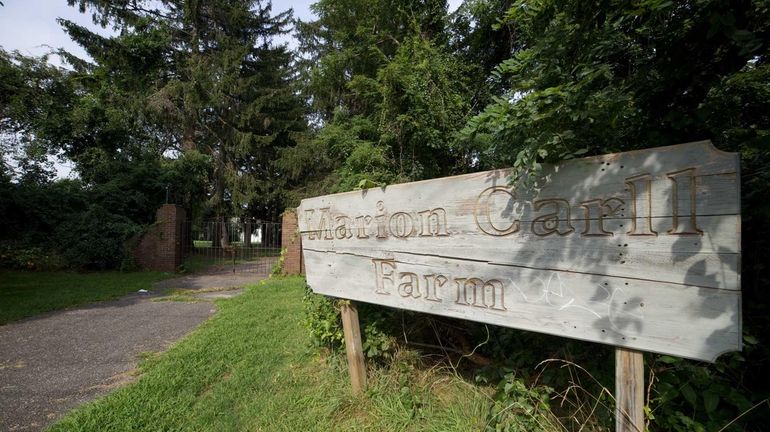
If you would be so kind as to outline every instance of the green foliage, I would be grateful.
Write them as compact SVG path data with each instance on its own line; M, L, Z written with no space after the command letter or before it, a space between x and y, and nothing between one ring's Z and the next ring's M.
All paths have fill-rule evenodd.
M553 389L543 386L528 386L513 373L508 373L498 384L491 414L492 418L487 427L487 431L504 432L545 432L553 429L555 425L551 424L549 417L550 411L550 400Z
M118 90L112 76L60 70L46 64L44 59L30 58L0 50L0 73L4 77L0 93L3 103L0 109L0 145L4 166L7 158L15 158L17 169L10 171L7 166L0 180L0 219L0 239L8 244L6 265L21 265L39 267L100 268L121 266L126 255L122 245L126 238L139 230L139 226L153 221L156 208L163 200L167 187L182 199L192 197L208 178L207 161L195 153L171 160L164 158L157 143L147 136L153 133L136 122L142 118ZM52 180L50 157L62 155L74 163L79 180Z
M269 4L248 1L162 2L163 10L154 11L158 2L106 2L99 0L69 0L94 14L96 21L120 29L115 37L103 37L65 20L62 26L95 58L95 65L68 56L76 71L63 73L42 61L0 51L0 153L17 157L16 171L3 158L0 176L0 240L19 253L4 253L6 262L42 266L75 245L65 258L84 267L114 266L122 252L90 234L99 231L118 240L149 221L168 184L174 198L197 216L225 211L264 214L305 197L484 169L513 166L516 180L531 180L544 162L711 138L721 150L741 151L744 231L742 272L743 322L748 336L743 354L726 354L713 366L657 355L647 359L653 377L647 409L651 430L718 430L768 397L770 382L762 370L768 359L766 335L770 334L765 253L769 249L770 185L770 10L764 0L607 1L593 4L574 0L467 1L450 17L443 1L365 0L320 0L313 5L317 20L297 24L300 57L295 64L287 50L268 41L287 29L288 14L271 15ZM498 388L490 426L500 430L551 425L539 415L549 410L572 425L608 428L612 421L612 351L591 344L364 305L360 307L366 357L398 367L399 347L410 342L461 363L460 369ZM306 293L306 324L317 344L336 349L344 342L335 301ZM400 379L385 386L396 390L404 421L421 420L426 409L425 394ZM61 152L74 161L82 182L51 182L49 155ZM760 430L768 422L766 409L757 408L742 417L727 429ZM570 368L534 367L545 359L562 359ZM315 136L306 134L304 97Z
M378 115L379 119L380 143L388 147L400 178L414 180L432 178L448 174L460 162L452 146L452 138L459 125L463 124L470 109L468 102L468 91L463 73L464 69L457 59L436 46L433 42L420 36L411 36L402 41L393 59L378 72L378 78L380 99Z
M752 334L768 335L766 266L758 256L767 248L765 220L770 213L766 198L770 185L768 169L770 137L768 55L770 51L770 10L764 2L683 1L612 2L596 5L567 0L515 1L499 24L514 29L518 48L491 73L495 83L503 88L482 113L470 120L462 132L460 142L478 154L479 167L514 166L514 180L525 180L545 161L555 161L587 154L597 154L707 139L711 139L720 149L742 152L744 231L753 234L743 242L744 327ZM648 409L652 430L717 430L746 413L729 428L759 430L766 421L766 410L746 410L768 397L770 385L758 365L767 363L768 351L747 345L742 354L726 354L713 366L663 356L653 364L654 377ZM579 354L588 348L575 347L576 362L594 373L602 368L594 359ZM559 381L558 374L544 373L542 379ZM518 370L532 360L515 363Z
M299 22L297 26L300 52L305 54L302 64L305 77L305 90L311 98L314 111L324 120L329 120L340 105L351 110L352 115L368 116L376 112L379 99L376 82L378 71L392 59L404 40L415 35L415 29L429 39L436 40L443 44L446 15L446 5L444 0L433 0L418 2L406 0L320 0L311 6L318 19L311 22Z
M279 174L275 165L278 149L293 146L305 136L304 106L293 85L292 55L284 45L276 44L271 39L288 32L291 11L273 14L271 3L251 0L190 2L176 0L159 3L146 0L126 4L89 0L70 0L69 4L91 14L95 22L118 29L116 36L104 37L71 21L59 20L65 31L92 56L94 65L61 52L76 69L72 76L84 83L85 95L77 100L70 116L77 135L85 139L65 148L66 155L76 161L81 172L94 148L105 150L108 158L126 154L150 153L160 160L165 155L174 159L191 154L194 163L205 162L192 168L199 179L204 173L205 182L181 183L175 191L175 199L198 217L211 212L217 217L227 214L272 219L283 207L285 177Z
M312 339L317 346L335 350L342 348L344 344L344 336L338 302L348 300L336 300L329 297L313 293L307 286L303 300L305 316L303 322L304 326L309 330ZM392 315L392 311L371 305L362 304L358 306L362 332L362 345L365 357L373 361L383 362L391 358L396 347L389 320Z
M390 170L391 167L384 148L373 143L364 141L358 144L350 153L342 165L336 172L339 182L335 189L341 192L359 188L363 185L372 187L374 185L382 186L393 182L397 182L398 177Z
M758 78L755 86L766 88L766 82L751 70L761 65L768 46L761 40L768 30L767 7L760 2L744 2L738 8L719 1L673 3L656 1L639 3L615 2L596 8L567 0L514 2L503 21L516 29L521 48L494 71L494 78L507 84L507 90L467 125L463 136L483 149L480 156L486 164L499 163L515 166L519 175L537 167L536 162L570 158L585 148L592 153L603 153L711 138L718 143L726 142L725 123L713 123L718 129L709 128L709 117L740 114L734 110L712 110L710 101L720 95L719 89L731 74L746 72ZM761 121L750 136L763 136Z
M719 430L744 413L749 413L757 402L769 396L767 390L760 394L753 394L748 391L743 374L747 368L746 357L760 357L756 351L764 351L760 356L766 358L770 357L767 347L759 345L757 339L749 335L744 335L744 349L742 353L731 353L721 356L714 365L705 365L669 356L654 356L650 368L654 373L655 383L651 399L648 403L648 416L661 430L680 431L704 431ZM767 422L769 417L766 409L761 408L752 416L758 416L756 423ZM743 430L738 424L725 430Z
M278 276L282 275L287 247L281 248L279 257L273 265L270 272L270 276Z
M390 323L388 319L392 316L392 312L379 307L368 305L359 305L360 316L365 317L361 319L362 333L362 346L366 358L376 361L383 362L391 359L397 346L396 345L393 329L389 327Z
M465 66L471 92L472 113L477 113L491 102L492 97L501 93L506 88L502 82L488 79L492 71L502 62L510 57L518 41L514 34L514 25L500 19L511 6L512 0L465 0L450 17L448 28L450 35L449 49Z
M297 196L291 201L292 205L299 205L298 200L304 197L352 190L359 187L362 181L369 181L377 185L383 185L399 181L394 171L392 162L389 158L387 148L379 143L379 132L375 122L371 119L363 116L352 116L346 109L339 109L332 120L316 134L314 139L289 149L284 150L278 164L294 178L302 181L303 187L296 191Z
M38 58L26 57L17 52L9 53L0 48L0 175L12 178L18 177L27 182L49 182L53 176L53 167L47 159L52 141L62 135L69 126L61 124L61 120L71 108L72 100L74 96L74 86L66 78L64 72L46 63L46 57ZM12 169L9 164L10 160L15 160L16 170Z
M127 240L141 230L141 226L152 222L157 204L162 201L163 187L160 179L164 170L155 160L118 161L108 160L95 163L91 172L93 184L89 185L79 180L61 180L40 183L28 180L13 183L9 181L0 183L4 193L0 195L0 217L4 222L0 228L0 239L5 245L3 265L19 268L52 269L60 268L83 269L121 268L128 263L128 252L124 245Z
M64 258L56 251L49 248L30 246L7 241L5 242L0 242L0 268L5 268L27 270L57 270L66 268L68 264Z
M105 269L118 267L131 255L125 245L129 238L140 233L140 227L128 218L107 212L103 207L93 206L81 214L74 214L57 228L55 232L56 241L63 256L72 267L79 268Z
M28 182L13 183L9 181L5 183L0 183L4 193L0 195L0 219L4 220L0 227L0 239L31 245L36 242L42 242L50 237L57 226L64 221L68 214L84 210L87 206L87 197L80 181L63 180L50 183L39 184Z
M314 139L283 152L279 164L296 179L304 178L307 189L300 191L298 198L320 194L429 178L465 170L470 156L466 150L455 146L454 137L470 112L470 91L466 77L467 68L447 50L443 31L434 31L435 20L427 19L427 11L444 9L436 3L393 5L396 9L382 10L383 16L372 16L372 20L349 21L343 15L349 12L332 8L333 2L322 1L315 5L321 17L316 22L299 24L301 46L315 61L306 63L306 91L313 102L317 117L325 121ZM360 1L347 5L353 8L383 8L383 2ZM379 19L401 19L400 24L388 22L377 28ZM383 35L373 37L369 31Z
M303 324L307 328L314 343L319 346L331 349L337 349L343 345L344 341L344 337L339 310L336 306L334 300L328 297L316 294L312 292L309 286L306 286L304 295L302 299L304 308L304 315Z

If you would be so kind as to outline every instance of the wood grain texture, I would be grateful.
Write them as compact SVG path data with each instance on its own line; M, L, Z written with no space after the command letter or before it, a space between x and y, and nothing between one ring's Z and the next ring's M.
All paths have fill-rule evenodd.
M508 170L497 170L307 199L297 209L309 285L317 292L345 298L674 355L712 362L720 353L741 349L740 276L740 224L739 167L737 155L718 151L707 141L576 160L546 167L535 188L508 186ZM499 282L506 310L457 303L457 291L490 280ZM391 293L383 294L385 284Z
M351 302L341 306L341 313L346 349L347 358L353 393L360 396L366 388L366 369L363 351L358 312L355 303Z
M616 422L615 432L645 432L645 425L643 409L644 403L644 371L643 352L621 348L616 348L616 369L615 380L616 388L615 392L616 404L615 418Z

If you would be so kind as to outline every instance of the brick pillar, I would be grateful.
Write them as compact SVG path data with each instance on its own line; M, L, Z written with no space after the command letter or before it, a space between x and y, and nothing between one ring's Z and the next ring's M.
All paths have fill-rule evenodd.
M183 228L185 217L185 212L182 207L172 204L165 204L157 210L156 217L156 223L158 227L157 260L156 269L161 271L174 272L182 264Z
M283 275L295 275L304 273L304 266L301 249L301 237L299 233L297 217L296 211L292 209L285 212L282 219L282 235L281 246L286 250L284 255L283 270Z
M157 210L155 223L146 230L139 238L133 251L134 259L139 267L146 270L173 272L182 264L183 256L183 251L185 212L182 207L171 204L165 204Z

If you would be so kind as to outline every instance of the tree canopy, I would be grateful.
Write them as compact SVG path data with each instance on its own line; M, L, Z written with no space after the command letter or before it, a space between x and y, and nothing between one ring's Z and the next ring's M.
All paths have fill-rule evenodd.
M164 1L107 2L96 0L70 0L70 4L92 12L94 21L120 30L116 37L105 37L68 21L61 20L62 27L95 59L94 64L85 64L65 53L81 73L102 77L97 83L104 93L97 108L116 103L137 123L132 139L140 138L144 148L154 142L156 151L174 153L195 158L200 154L209 160L208 189L186 199L188 207L201 199L202 192L214 214L266 216L267 208L281 206L282 180L273 165L278 149L294 144L306 130L304 105L294 90L292 55L284 45L276 44L274 38L288 31L291 10L273 16L271 4L254 1L210 1L206 2Z

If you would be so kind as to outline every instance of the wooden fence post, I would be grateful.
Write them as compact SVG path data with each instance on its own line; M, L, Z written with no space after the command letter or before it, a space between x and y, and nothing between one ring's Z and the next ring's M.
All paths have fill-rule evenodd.
M616 405L616 432L644 432L645 426L643 409L644 401L644 373L643 352L618 347L615 349L616 355L615 391Z
M348 300L347 304L343 304L341 308L341 313L346 349L347 358L351 380L353 394L360 395L366 387L366 371L362 346L361 336L358 313L354 302Z

